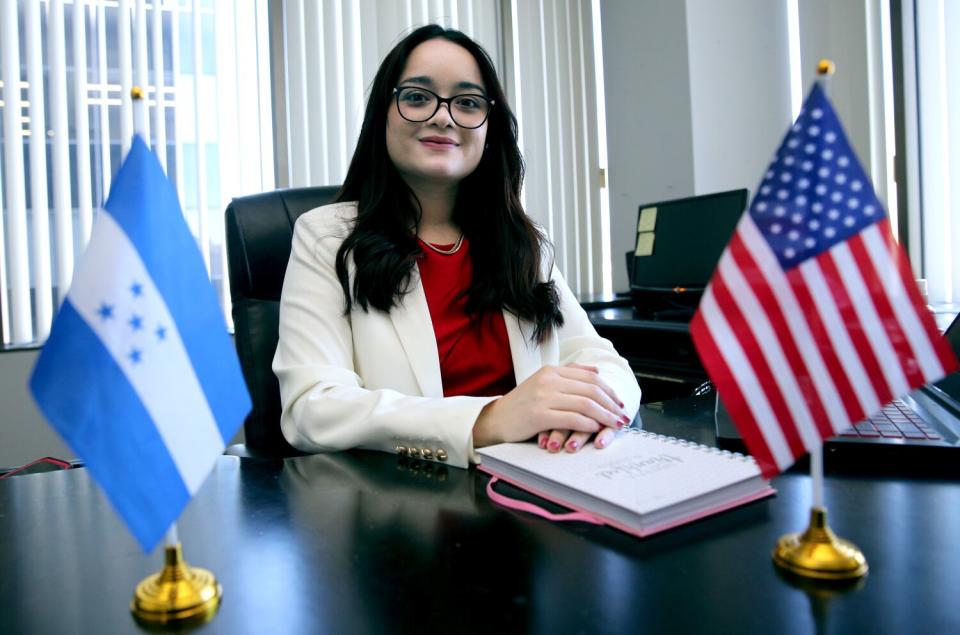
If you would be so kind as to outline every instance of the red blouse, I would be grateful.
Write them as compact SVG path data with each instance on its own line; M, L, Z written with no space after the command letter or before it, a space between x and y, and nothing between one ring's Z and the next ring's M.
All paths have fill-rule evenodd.
M469 255L469 242L465 237L458 251L451 254L439 254L420 240L424 257L417 262L437 342L444 396L466 395L473 396L491 396L505 394L516 386L508 337L503 314L499 311L470 315L465 313L466 297L457 297L469 288L472 280L472 261ZM433 245L439 249L448 250L455 245Z

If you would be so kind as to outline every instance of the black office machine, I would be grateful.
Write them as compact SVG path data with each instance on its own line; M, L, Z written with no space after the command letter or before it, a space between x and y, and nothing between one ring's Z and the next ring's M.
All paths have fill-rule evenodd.
M746 206L747 189L739 189L724 192L646 204L639 207L635 250L627 257L631 292L638 318L647 319L689 321L693 315L714 269Z

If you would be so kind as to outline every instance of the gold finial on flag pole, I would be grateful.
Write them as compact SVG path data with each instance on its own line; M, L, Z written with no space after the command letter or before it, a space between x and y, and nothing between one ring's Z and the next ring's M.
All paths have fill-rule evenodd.
M781 537L772 554L774 563L782 569L794 575L817 580L842 581L857 580L867 574L868 567L865 557L857 546L836 536L827 524L827 511L823 501L823 467L822 444L810 451L810 466L813 497L809 526L802 534L793 533ZM829 86L829 81L835 71L835 64L827 59L821 59L817 66L817 74L826 95Z
M823 58L818 62L816 70L817 77L817 81L823 89L825 94L829 97L830 81L835 73L836 67L833 61Z
M139 86L133 86L130 91L130 96L133 103L133 126L134 134L139 135L143 138L145 143L149 144L149 140L145 132L145 122L147 103L145 91Z

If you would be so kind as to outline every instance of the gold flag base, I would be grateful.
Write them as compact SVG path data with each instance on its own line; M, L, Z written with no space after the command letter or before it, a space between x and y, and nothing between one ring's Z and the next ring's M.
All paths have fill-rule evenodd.
M773 552L773 560L776 565L793 574L803 577L834 581L851 580L867 575L868 567L865 557L855 545L836 536L827 525L825 508L812 507L809 527L801 534L790 534L782 536Z
M137 585L130 609L136 619L146 625L158 625L174 623L204 623L213 617L218 610L222 595L222 588L210 571L198 568L190 568L183 560L181 543L165 547L165 565L161 571L146 578Z

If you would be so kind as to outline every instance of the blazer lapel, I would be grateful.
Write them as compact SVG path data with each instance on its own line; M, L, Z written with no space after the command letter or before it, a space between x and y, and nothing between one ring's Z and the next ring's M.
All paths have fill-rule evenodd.
M532 335L532 324L521 320L515 315L505 310L503 312L514 369L515 379L518 385L539 369L542 364L540 348L536 343L531 341Z
M428 305L416 265L413 271L412 290L404 296L400 306L392 308L389 314L423 396L428 397L443 397L443 390L439 362L439 354Z

